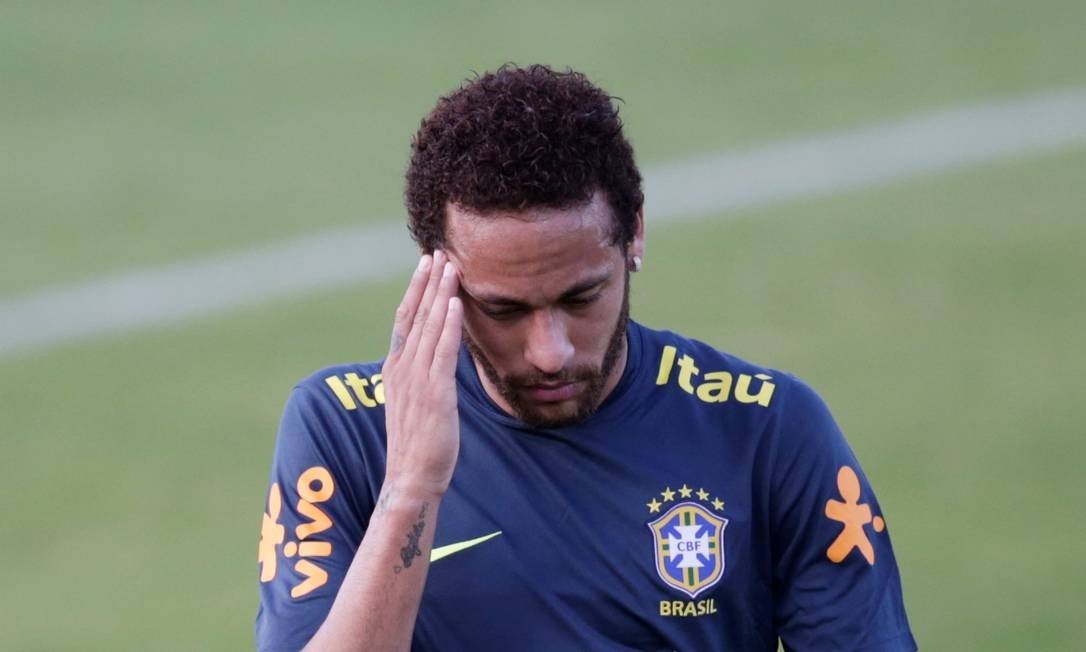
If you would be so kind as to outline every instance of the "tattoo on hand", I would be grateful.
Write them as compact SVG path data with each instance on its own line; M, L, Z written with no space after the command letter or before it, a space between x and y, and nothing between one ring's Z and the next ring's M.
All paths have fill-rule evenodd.
M391 339L391 344L390 349L392 352L396 352L400 350L405 342L405 338L397 332L393 332Z
M424 502L420 511L417 522L411 528L407 534L407 545L401 548L400 555L403 562L402 569L398 564L394 568L394 572L398 573L404 568L410 567L416 557L421 556L421 551L419 547L419 541L425 526L425 517L429 503Z

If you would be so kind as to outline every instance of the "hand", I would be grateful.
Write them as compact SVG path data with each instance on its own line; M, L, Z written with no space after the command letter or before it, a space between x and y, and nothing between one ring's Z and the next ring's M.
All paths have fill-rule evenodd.
M459 422L454 372L461 340L462 306L458 297L458 272L441 250L422 257L395 316L390 349L382 370L386 401L387 460L384 496L389 499L392 492L406 491L424 496L441 496L449 486L459 449Z

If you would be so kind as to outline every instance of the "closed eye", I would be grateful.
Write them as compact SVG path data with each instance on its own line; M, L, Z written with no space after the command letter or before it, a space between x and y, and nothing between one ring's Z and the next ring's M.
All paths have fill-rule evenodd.
M491 297L478 297L461 284L461 293L473 303L484 316L496 321L512 321L530 313L535 308L518 300L501 296ZM575 285L562 294L557 300L557 304L571 311L582 310L598 301L609 278L605 275Z
M489 318L499 321L509 321L522 316L527 313L530 309L526 307L518 306L489 307L479 304L480 311ZM595 303L600 297L602 293L598 292L591 295L565 298L561 300L561 305L571 309L583 309Z
M585 307L590 305L597 301L600 297L602 293L598 292L587 296L579 296L566 298L562 301L564 305L574 307Z
M492 319L500 321L507 321L524 314L527 310L521 307L515 306L496 308L491 308L481 305L478 307L483 314Z

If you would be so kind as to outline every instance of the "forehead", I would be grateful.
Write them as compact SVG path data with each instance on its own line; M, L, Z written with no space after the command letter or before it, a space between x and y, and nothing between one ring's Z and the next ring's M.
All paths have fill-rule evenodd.
M526 298L548 291L563 291L561 285L608 273L618 255L618 248L612 244L612 213L602 193L597 192L587 203L563 209L543 208L477 214L450 204L447 214L447 247L460 272L463 284L469 292L513 293Z

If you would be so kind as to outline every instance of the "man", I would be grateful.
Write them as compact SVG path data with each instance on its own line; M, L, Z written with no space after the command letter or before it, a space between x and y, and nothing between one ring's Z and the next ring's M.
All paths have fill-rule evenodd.
M260 545L261 601L256 627L260 649L377 650L776 650L778 641L795 650L913 650L896 565L880 508L859 465L822 401L796 378L751 364L674 333L651 330L628 320L630 273L639 271L645 259L641 180L611 98L579 74L534 66L487 73L440 100L414 139L406 192L411 231L423 254L394 318L390 350L384 362L332 367L298 384L289 400L279 433Z

